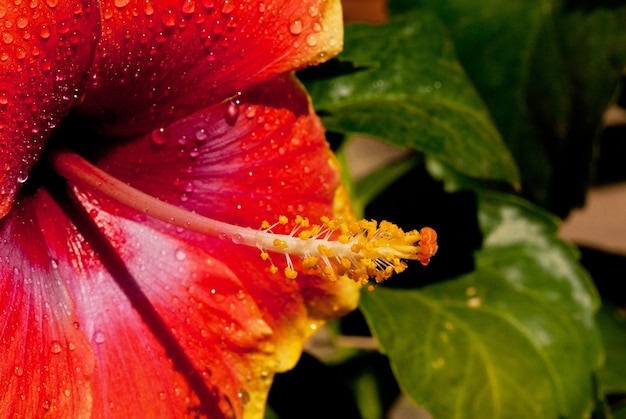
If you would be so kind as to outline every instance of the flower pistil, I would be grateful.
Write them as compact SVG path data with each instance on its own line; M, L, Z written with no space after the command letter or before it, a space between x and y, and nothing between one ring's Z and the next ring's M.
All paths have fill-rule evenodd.
M404 271L407 266L405 260L418 260L425 266L437 250L437 233L430 227L405 232L394 224L387 221L378 222L366 220L354 221L341 217L335 218L321 217L319 224L311 224L308 218L297 216L291 221L285 216L279 216L274 225L264 220L259 229L234 225L200 215L157 199L132 187L101 170L77 154L67 151L56 151L50 158L53 167L58 174L73 184L96 191L132 209L175 226L238 244L258 248L262 259L271 262L271 272L275 273L279 270L270 257L270 252L284 255L287 264L282 273L289 279L295 279L299 270L317 274L329 280L334 280L344 275L356 282L366 284L370 278L379 283L389 278L392 274ZM274 228L295 225L289 233L275 233Z

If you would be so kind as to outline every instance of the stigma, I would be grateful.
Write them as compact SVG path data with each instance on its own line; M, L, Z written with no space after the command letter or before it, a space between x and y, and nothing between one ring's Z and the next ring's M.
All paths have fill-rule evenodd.
M271 273L278 274L280 270L275 262L278 257L284 258L282 273L287 279L295 279L299 273L315 274L332 281L344 276L363 285L372 280L379 283L407 268L406 260L416 260L426 265L438 249L436 232L430 227L405 232L395 224L385 221L379 222L366 220L356 221L343 218L321 217L318 222L310 222L308 218L299 215L290 220L287 216L279 216L275 222L264 221L256 228L234 225L200 215L160 200L136 189L103 171L75 153L67 151L56 151L50 157L50 162L55 172L73 185L90 189L143 214L184 229L224 240L230 240L234 244L257 248L261 258L269 263Z

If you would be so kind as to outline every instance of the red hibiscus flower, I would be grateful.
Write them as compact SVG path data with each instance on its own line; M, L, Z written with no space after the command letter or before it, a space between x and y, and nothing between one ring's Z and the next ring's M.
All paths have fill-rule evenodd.
M294 366L306 338L325 320L342 315L356 306L358 287L369 276L381 280L405 267L399 258L418 258L425 263L436 248L432 231L405 233L390 224L351 223L335 165L306 94L291 73L295 69L320 62L339 52L342 42L340 6L337 1L127 0L20 0L0 3L2 38L0 45L0 321L0 417L262 417L266 396L274 373Z

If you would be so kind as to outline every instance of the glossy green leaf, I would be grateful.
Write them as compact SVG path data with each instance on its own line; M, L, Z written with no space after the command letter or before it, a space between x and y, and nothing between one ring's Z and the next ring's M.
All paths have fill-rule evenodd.
M345 49L338 62L331 63L346 71L339 77L309 79L305 81L317 110L322 114L325 127L329 130L351 135L359 134L400 146L415 148L439 159L465 175L480 178L501 180L514 184L519 181L515 164L492 121L483 103L458 63L452 47L441 24L432 14L412 13L397 18L387 24L379 26L361 25L347 25Z
M601 330L606 353L606 359L605 364L598 374L599 383L602 391L609 394L616 393L626 394L626 318L623 312L609 302L603 302L603 306L601 310L598 314L598 322Z
M451 280L417 289L389 289L381 287L372 292L363 292L361 307L382 349L389 357L401 387L413 400L422 405L437 418L470 417L506 418L580 418L590 414L593 408L594 395L591 376L601 361L600 337L594 319L594 312L598 305L596 293L586 273L577 262L577 252L555 236L558 225L552 216L519 199L504 194L480 193L479 198L479 219L484 238L483 248L476 253L476 268L473 272Z
M626 3L612 0L391 0L391 13L403 13L417 7L436 13L449 30L461 63L487 104L504 139L513 153L522 173L522 187L526 195L563 215L573 206L582 205L589 180L595 138L601 125L601 116L617 87L620 74L626 64Z

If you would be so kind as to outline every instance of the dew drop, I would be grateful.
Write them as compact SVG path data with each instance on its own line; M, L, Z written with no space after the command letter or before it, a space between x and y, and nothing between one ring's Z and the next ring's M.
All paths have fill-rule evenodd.
M18 28L22 29L26 27L28 24L28 18L24 16L19 16L16 20L16 24Z
M122 8L126 7L129 4L130 0L114 0L114 5L118 8Z
M183 14L190 15L194 13L195 9L195 4L196 4L195 0L183 0L182 7L181 5L181 10Z
M205 129L204 128L198 129L195 134L195 137L198 142L204 142L208 137L208 136Z
M163 13L161 20L164 26L169 28L175 26L177 21L177 16L175 10L171 8L167 8Z
M239 105L234 101L230 101L226 109L225 115L225 119L228 125L234 126L237 121L239 114Z
M70 31L71 25L70 21L67 19L62 19L64 20L60 20L57 24L57 32L62 35L66 34Z
M249 119L251 119L255 117L256 113L256 108L252 106L248 106L245 111L245 116Z
M308 46L313 47L316 45L317 45L317 39L315 35L311 34L309 34L306 38L306 40L305 41Z
M215 6L214 0L202 0L201 3L203 8L209 13L211 13L213 10Z
M60 343L61 342L54 340L56 341L52 341L51 345L50 350L53 354L58 354L62 351L62 347Z
M228 0L226 0L223 5L221 10L222 14L226 14L225 15L229 14L234 10L235 6Z
M182 249L177 249L174 254L175 258L177 261L181 261L185 260L186 256L186 254L184 250Z
M9 32L3 32L2 37L2 39L3 43L7 44L11 44L12 43L14 39L13 35Z
M148 16L148 17L153 15L154 13L154 8L152 4L148 1L147 0L144 4L143 10L145 15Z
M234 234L231 239L234 244L242 244L244 239L243 238L241 234Z
M151 134L152 142L154 145L159 147L162 146L170 140L171 136L168 129L164 127L160 127L162 128L157 128L153 130Z
M298 35L302 32L303 26L301 19L297 19L290 23L289 29L290 33L294 35Z
M250 396L248 392L242 389L237 393L237 397L240 399L242 406L246 406L250 401Z
M45 2L47 6L51 8L55 8L58 4L58 0L46 0Z
M100 331L96 331L93 336L93 339L95 343L100 344L104 343L105 339L105 337L104 333Z
M38 29L38 35L43 39L47 39L50 37L51 33L51 29L49 25L43 24L45 25L41 25Z
M24 372L24 369L22 365L15 365L13 371L15 375L19 377L23 376Z
M220 233L219 235L219 239L222 240L226 240L228 239L228 235L225 233Z
M28 173L26 172L20 172L17 177L17 182L21 184L25 183L28 179Z
M319 9L317 6L313 5L309 7L308 12L311 17L314 17L318 15L319 13Z

